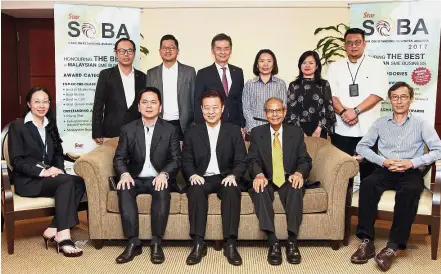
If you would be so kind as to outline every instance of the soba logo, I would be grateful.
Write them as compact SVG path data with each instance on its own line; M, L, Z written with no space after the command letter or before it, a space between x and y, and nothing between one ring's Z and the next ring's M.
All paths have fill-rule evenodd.
M87 38L94 39L96 35L96 29L94 25L90 23L83 23L82 26L82 31L83 33Z
M382 36L390 36L393 32L393 24L391 19L390 18L386 18L378 21L377 22L375 26L378 33Z

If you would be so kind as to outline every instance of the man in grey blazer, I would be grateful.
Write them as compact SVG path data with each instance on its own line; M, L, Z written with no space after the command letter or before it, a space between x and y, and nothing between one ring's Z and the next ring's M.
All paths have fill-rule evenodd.
M158 88L161 92L163 100L163 105L161 114L163 119L174 125L177 129L181 143L182 144L185 131L191 126L194 121L194 94L196 73L193 67L182 64L176 60L179 52L179 45L178 40L172 35L168 34L161 37L159 53L162 59L163 63L147 71L146 86L150 86Z

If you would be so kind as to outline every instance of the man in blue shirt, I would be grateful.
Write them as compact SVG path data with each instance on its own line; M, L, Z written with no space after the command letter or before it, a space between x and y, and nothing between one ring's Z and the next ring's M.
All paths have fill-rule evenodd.
M441 159L441 141L433 126L419 116L413 115L409 111L414 95L413 87L404 82L397 82L389 89L388 94L393 110L393 114L379 118L375 121L367 133L358 144L356 149L357 153L378 166L373 173L361 182L359 197L359 221L356 234L362 241L358 249L351 257L351 262L359 264L365 263L373 257L380 268L385 271L389 269L398 249L405 250L413 222L415 218L421 193L424 187L423 173L419 169ZM395 190L396 192L393 224L390 231L389 240L386 247L375 256L375 248L374 243L375 233L374 226L377 214L378 203L385 190ZM378 153L374 152L371 148L378 141ZM427 145L429 152L424 154L424 146Z

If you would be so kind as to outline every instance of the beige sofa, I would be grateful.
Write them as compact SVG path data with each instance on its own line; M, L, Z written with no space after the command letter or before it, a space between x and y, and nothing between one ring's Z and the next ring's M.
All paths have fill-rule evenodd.
M299 234L299 239L313 239L330 240L334 249L338 248L345 235L345 215L348 181L358 173L358 162L348 155L340 151L324 139L308 137L305 141L310 155L313 161L313 167L308 179L321 181L321 188L307 189L304 198L304 215ZM74 167L75 172L85 179L89 205L89 233L97 248L101 248L105 239L124 239L118 205L117 194L109 188L108 177L114 175L112 162L118 139L114 138L107 141L101 146L77 160ZM175 240L190 240L187 204L186 194L172 193L171 200L170 214L164 239ZM260 231L258 225L258 220L255 214L253 205L248 193L242 192L242 198L241 215L239 231L239 239L246 240L260 240L266 238L265 234ZM209 198L209 208L206 232L206 240L222 240L222 231L220 209L220 202L214 193ZM140 239L151 239L150 218L150 211L151 195L144 194L137 197L140 219ZM285 214L281 203L276 193L276 198L274 202L275 213L276 233L280 239L287 239Z

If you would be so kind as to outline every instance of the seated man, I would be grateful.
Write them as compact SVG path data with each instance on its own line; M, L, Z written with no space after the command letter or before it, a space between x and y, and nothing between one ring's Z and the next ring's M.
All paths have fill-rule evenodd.
M362 241L358 249L351 257L351 263L363 264L373 257L380 268L385 271L389 269L393 259L398 249L405 250L413 222L417 212L420 196L424 186L423 176L419 168L428 165L441 158L441 142L434 128L421 117L410 113L409 108L414 96L413 88L404 82L397 82L389 89L388 94L393 110L393 114L379 118L373 124L367 133L358 144L356 149L357 153L369 161L378 165L373 173L361 182L359 197L359 221L356 234ZM375 257L375 248L374 243L375 233L374 226L377 214L378 203L385 190L396 190L393 224L390 231L389 240L386 246ZM378 154L371 149L378 139ZM424 147L425 143L429 147L430 152L424 155Z
M181 154L178 134L173 126L158 117L161 112L161 95L158 89L151 87L146 87L138 96L138 109L141 114L141 118L123 126L121 130L120 139L115 153L114 162L115 173L120 179L117 185L120 211L124 234L128 238L129 242L123 253L117 257L116 262L121 263L129 262L136 256L142 253L141 242L139 238L139 220L136 199L137 194L147 193L152 195L151 214L151 227L152 231L151 250L151 262L157 264L162 263L165 259L161 245L161 241L166 228L170 207L170 188L169 183L175 182L175 177L181 165Z
M264 107L268 124L259 126L252 129L248 159L251 178L254 178L251 196L259 222L259 227L267 234L270 247L267 259L270 265L280 265L282 261L281 248L275 233L273 202L274 198L274 192L277 190L286 213L288 232L288 243L286 249L286 255L288 263L297 264L301 263L301 256L297 244L297 237L302 219L304 189L303 184L312 167L312 161L306 150L306 146L304 142L304 134L301 128L292 125L282 124L286 114L286 107L280 98L272 97L267 100Z
M215 192L221 200L222 228L225 241L224 254L231 265L242 265L242 259L237 250L236 243L240 218L241 198L241 190L239 183L246 170L246 148L241 134L241 130L238 126L220 121L224 110L224 99L218 91L206 91L202 97L201 104L202 113L205 123L195 125L186 133L183 148L183 171L185 176L189 181L189 187L187 192L190 229L190 235L193 239L194 245L186 261L188 265L198 264L207 253L207 248L204 242L206 228L208 208L208 195Z

